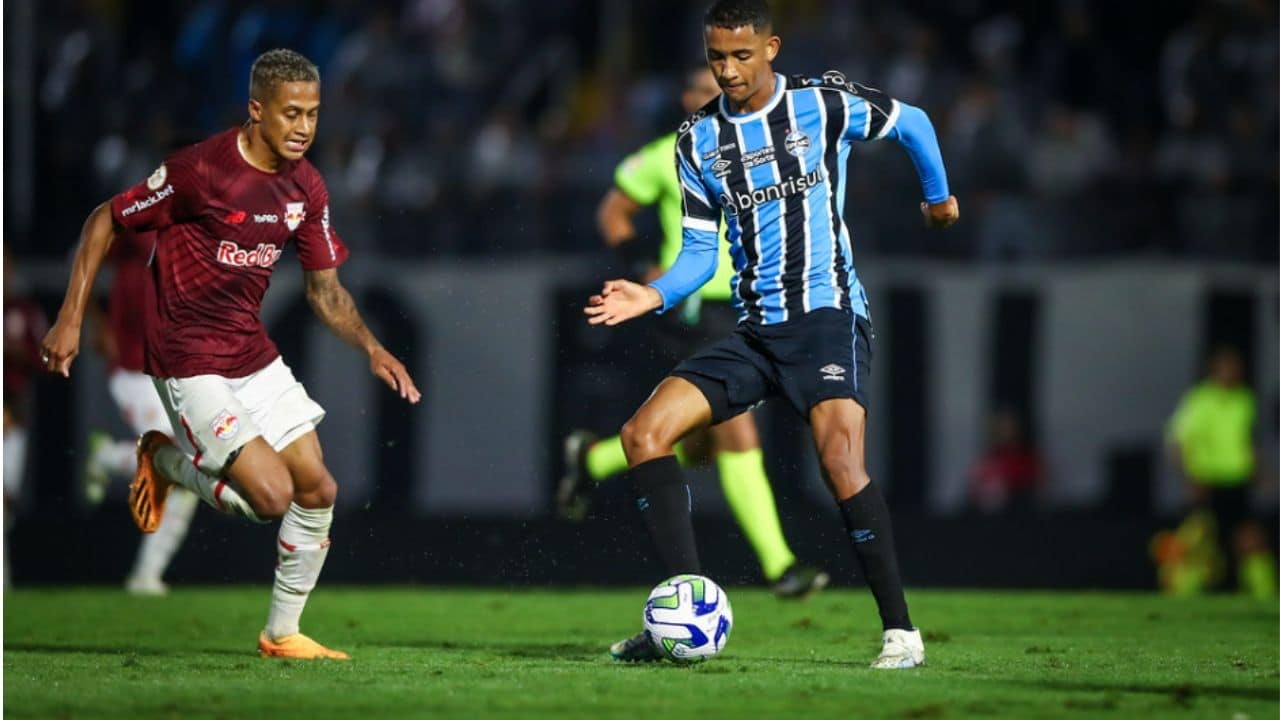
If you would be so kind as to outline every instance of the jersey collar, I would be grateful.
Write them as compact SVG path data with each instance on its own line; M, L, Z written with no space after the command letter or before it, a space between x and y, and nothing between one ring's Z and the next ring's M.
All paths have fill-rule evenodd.
M768 103L761 109L749 114L734 114L729 109L726 99L722 93L720 100L720 114L731 123L739 124L755 120L765 116L775 108L781 99L787 88L786 78L779 73L775 73L775 90Z

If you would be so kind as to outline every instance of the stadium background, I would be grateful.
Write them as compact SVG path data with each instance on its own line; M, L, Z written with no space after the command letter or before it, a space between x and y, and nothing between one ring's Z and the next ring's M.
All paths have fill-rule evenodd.
M698 2L215 2L15 2L5 3L5 248L19 284L55 313L79 224L94 204L149 173L175 138L207 134L242 121L248 65L260 50L283 45L303 51L321 66L325 107L312 160L327 175L335 224L354 252L342 275L387 346L408 359L425 392L425 407L409 411L369 379L361 361L309 320L295 265L282 261L265 312L282 353L330 413L320 433L342 492L325 582L644 583L657 571L621 488L605 488L595 519L578 526L552 518L551 498L561 467L559 440L570 428L616 429L659 376L648 364L644 323L612 332L586 328L579 304L599 281L623 270L595 233L593 211L622 155L676 124L679 75L699 60ZM1171 2L1154 15L1136 3L971 1L959 3L776 2L784 73L838 68L931 112L963 219L948 233L926 233L914 214L919 192L909 160L890 146L855 153L849 208L859 269L870 291L878 338L869 457L897 512L904 574L908 585L1153 587L1145 543L1156 528L1170 525L1185 499L1161 452L1164 424L1180 393L1198 377L1208 349L1224 341L1243 349L1257 391L1270 486L1255 501L1276 515L1280 292L1277 288L1277 15L1267 2ZM91 512L75 493L87 431L114 423L100 360L83 355L72 381L41 380L30 469L12 546L15 582L118 582L137 540L119 498ZM826 561L845 583L854 565L807 448L803 425L783 407L764 409L767 458L786 528L799 555ZM169 576L173 582L262 581L272 564L270 532L201 513ZM1047 467L1044 491L1010 507L980 508L969 498L969 474L984 452L989 421L1008 408ZM706 566L727 582L755 580L754 562L722 504L714 477L698 474L696 503Z

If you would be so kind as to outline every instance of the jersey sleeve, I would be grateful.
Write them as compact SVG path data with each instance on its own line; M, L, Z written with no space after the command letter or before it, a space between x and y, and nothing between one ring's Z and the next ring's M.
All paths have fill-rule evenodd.
M646 146L625 158L617 167L614 174L614 182L619 189L638 204L645 206L655 204L661 194L663 173L669 171L670 156L656 147L656 143Z
M315 271L335 268L345 262L349 255L348 249L332 227L327 189L318 172L314 172L309 184L308 200L304 210L305 215L295 234L295 240L301 265L304 271Z
M715 273L718 262L718 246L721 212L716 195L708 188L699 171L698 156L693 139L693 133L689 132L678 139L676 147L676 162L682 200L682 248L675 261L665 274L650 284L662 295L663 304L658 312L665 312L706 283Z
M146 179L126 191L115 196L110 201L113 220L119 226L136 233L159 229L195 218L205 191L205 179L202 165L195 153L188 150L176 153L168 158Z
M844 137L846 141L874 141L888 138L899 143L908 153L920 179L924 198L929 203L944 202L950 195L947 178L935 130L927 114L919 108L893 98L882 91L847 80L844 84L848 116L848 126Z

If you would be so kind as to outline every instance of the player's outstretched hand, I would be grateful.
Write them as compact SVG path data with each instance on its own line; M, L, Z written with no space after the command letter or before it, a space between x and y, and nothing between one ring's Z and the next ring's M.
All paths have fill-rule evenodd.
M957 200L953 194L944 201L930 204L923 201L920 206L926 225L931 228L942 229L949 227L959 220L959 209Z
M46 371L69 377L69 371L74 358L78 355L80 339L80 326L64 323L60 318L53 326L42 341L40 355L41 364Z
M590 297L588 303L584 310L590 324L613 326L642 315L661 307L662 303L661 295L652 287L626 280L608 280L603 286L601 293Z
M371 371L404 399L413 404L417 404L421 398L421 394L403 364L394 356L383 348L379 347L370 354L370 363Z

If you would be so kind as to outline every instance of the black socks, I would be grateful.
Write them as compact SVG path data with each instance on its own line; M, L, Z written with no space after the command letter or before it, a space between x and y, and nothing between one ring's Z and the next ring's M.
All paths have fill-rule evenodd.
M664 456L637 465L629 470L629 477L641 515L648 529L655 548L668 576L687 573L701 574L691 518L691 496L676 456Z
M854 496L838 503L847 530L864 576L877 603L884 629L913 630L903 592L888 508L878 487L873 483Z

